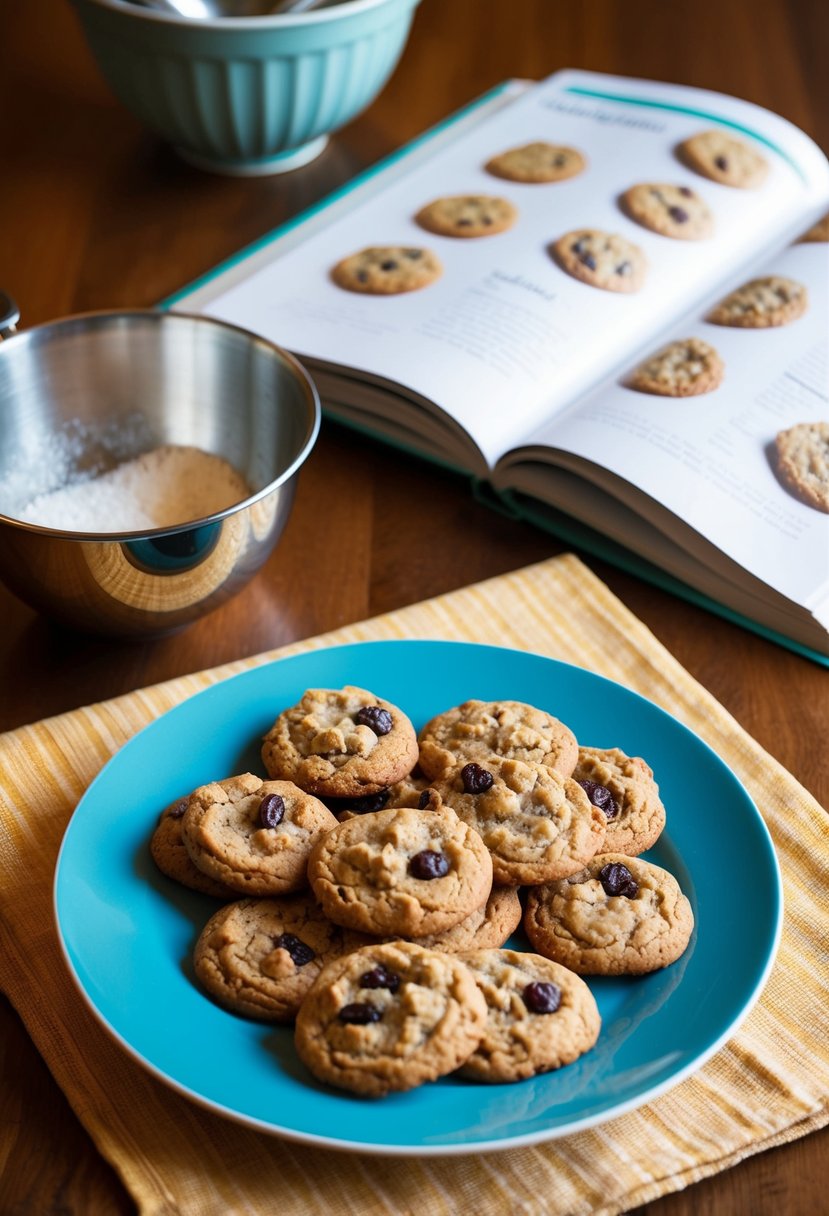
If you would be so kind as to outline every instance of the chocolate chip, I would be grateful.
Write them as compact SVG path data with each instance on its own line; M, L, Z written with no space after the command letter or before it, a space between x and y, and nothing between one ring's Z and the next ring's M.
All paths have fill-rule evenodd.
M596 261L592 254L588 253L584 253L579 259L581 263L591 270L596 270Z
M174 819L178 819L182 817L187 809L188 801L186 798L177 803L168 810L168 816Z
M554 167L562 167L566 162L566 158L563 154L559 154L554 157L553 162Z
M618 265L615 269L615 274L625 277L632 273L632 265L630 261L626 260Z
M579 254L583 251L584 245L583 237L572 244L570 248L573 253Z
M392 259L388 259L383 261L380 266L381 270L388 272L394 270L398 268L398 263Z
M284 949L290 956L296 967L304 966L316 957L316 953L309 945L291 933L284 933L273 939L275 947Z
M635 897L638 892L638 884L629 870L623 863L608 863L599 872L598 876L605 893L610 896L625 896L629 898Z
M410 874L417 879L430 880L445 876L450 868L450 861L443 852L430 850L424 850L412 856L408 868Z
M423 250L418 249L414 248L412 249L408 249L404 251L407 258L411 260L417 260L421 258Z
M283 819L285 811L284 799L279 794L270 794L262 799L259 808L258 816L260 827L268 829L275 828Z
M692 197L693 192L688 186L682 186L677 189L679 189L679 193L685 197Z
M360 978L359 983L361 987L372 989L387 989L393 993L397 991L400 983L400 976L385 968L382 964L378 965L363 974Z
M473 222L470 218L460 217L456 222L456 226L461 227L471 226Z
M361 270L357 272L356 277L358 282L363 283L368 282L368 275L366 271Z
M690 217L688 212L683 208L675 205L668 208L668 212L671 218L677 223L684 223L688 221Z
M494 780L493 774L476 763L468 763L461 771L461 777L463 784L464 792L475 795L483 793L492 787Z
M561 989L555 984L548 981L535 981L528 984L523 990L522 997L527 1008L532 1012L540 1014L548 1014L556 1012L560 1006L561 1000Z
M726 172L728 168L728 159L723 155L719 155L714 158L714 165L722 172Z
M494 221L490 216L484 215L482 218L482 223L486 226L491 226Z
M610 790L601 784L588 780L581 780L577 782L585 791L589 800L593 805L602 810L608 820L617 817L619 808Z
M367 1002L356 1002L343 1006L340 1010L338 1016L340 1021L347 1024L363 1025L373 1023L382 1019L383 1013L381 1009Z
M386 735L391 731L393 723L392 717L388 710L376 705L361 708L355 715L355 720L358 724L367 726L378 736Z

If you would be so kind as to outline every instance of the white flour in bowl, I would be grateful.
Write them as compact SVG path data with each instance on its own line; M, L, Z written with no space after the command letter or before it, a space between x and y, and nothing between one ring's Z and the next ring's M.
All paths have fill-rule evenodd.
M204 517L233 505L249 496L251 489L238 471L222 458L190 446L166 445L147 452L104 473L35 497L15 516L23 521L66 531L105 533L128 532L176 525Z

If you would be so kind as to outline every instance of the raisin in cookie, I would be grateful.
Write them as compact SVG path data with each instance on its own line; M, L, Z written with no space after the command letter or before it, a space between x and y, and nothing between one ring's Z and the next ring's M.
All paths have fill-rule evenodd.
M585 791L591 803L602 811L606 819L605 851L637 856L655 844L665 825L666 813L651 769L641 757L630 757L619 748L605 749L579 747L579 759L572 777Z
M347 685L339 690L309 689L297 704L280 714L263 741L262 759L270 776L294 782L309 792L323 797L350 798L375 794L406 776L414 768L418 755L416 735L411 722L398 708L367 690Z
M597 855L580 874L530 890L524 921L525 929L536 951L582 975L642 974L665 967L680 957L688 945L694 925L692 909L674 877L665 870L645 861L614 852Z
M712 129L692 136L679 144L676 151L680 160L693 171L717 183L737 188L756 188L764 181L768 171L768 162L755 148L723 131Z
M495 1083L517 1081L559 1068L573 1061L593 1047L599 1036L601 1021L595 999L585 981L563 966L534 953L499 949L467 951L461 957L472 972L487 1003L487 1022L482 1041L460 1069L460 1075L471 1080Z
M486 170L495 176L518 183L535 184L552 183L565 180L580 174L586 168L586 159L581 152L570 147L556 145L543 141L535 141L524 145L509 149L490 159L485 166Z
M571 730L551 714L522 702L469 700L432 718L419 733L420 767L431 780L440 780L470 761L484 764L494 756L547 765L567 777L573 771L578 755L578 744Z
M442 265L430 250L419 247L391 246L366 248L343 259L334 266L330 276L338 286L348 291L374 295L388 295L399 294L427 287L439 278L442 273Z
M266 781L249 773L199 787L190 797L182 822L182 835L187 852L198 869L238 893L261 896L288 894L307 886L306 870L310 852L317 839L337 825L336 819L321 802L290 782Z
M710 323L722 326L754 329L783 326L801 317L808 307L808 293L805 286L791 279L775 275L751 280L724 298L711 312L706 319Z
M778 473L786 485L799 499L818 510L829 513L829 422L819 421L810 423L802 423L778 433L775 440Z
M639 247L619 235L590 229L579 229L567 233L552 245L551 254L561 269L581 282L594 287L613 292L628 293L636 292L643 286L647 268L646 257Z
M296 1021L295 1042L299 1056L319 1081L375 1098L396 1091L405 1091L453 1071L466 1060L480 1042L487 1021L486 1002L471 972L456 956L400 941L364 947L326 965L303 1002Z
M205 990L221 1004L232 1012L262 1020L280 1022L292 1021L302 1001L325 963L367 942L363 936L344 930L328 921L310 895L280 899L251 899L232 902L215 913L202 930L194 951L194 971Z
M494 882L505 885L542 884L582 870L587 861L605 846L606 818L576 782L541 764L493 757L482 765L471 761L435 787L443 802L479 833L492 855Z
M621 207L631 219L653 232L669 238L692 240L704 239L712 234L714 227L713 217L705 201L691 187L660 183L642 183L629 188L621 197Z
M439 198L421 209L414 217L419 225L429 231L442 236L466 238L482 237L503 232L513 225L517 217L517 210L509 201L499 197L472 195Z
M376 794L348 799L326 799L326 804L335 816L341 821L389 807L410 807L423 809L421 805L422 796L430 782L424 777L413 773L401 780L381 790Z
M634 390L656 395L672 397L686 397L700 395L714 390L721 384L724 374L724 365L717 351L707 343L696 337L672 342L638 366L630 378L629 385Z
M196 867L185 847L182 834L182 820L187 807L188 798L174 800L163 812L150 839L150 853L157 867L164 875L193 890L225 900L235 900L238 893L204 873Z
M309 861L307 878L326 915L341 925L379 936L420 937L450 928L487 900L492 886L492 862L481 837L458 818L452 810L447 807L425 813L411 808L392 808L342 822L316 844Z

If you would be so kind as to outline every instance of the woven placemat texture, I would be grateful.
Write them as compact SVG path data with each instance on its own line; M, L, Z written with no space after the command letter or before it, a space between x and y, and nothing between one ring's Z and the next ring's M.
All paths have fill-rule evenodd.
M282 1216L403 1216L456 1216L616 1214L729 1167L748 1155L815 1130L829 1121L829 970L826 966L829 818L811 796L753 740L577 558L565 556L246 661L171 681L0 735L0 982L78 1116L147 1216L258 1216L278 1210ZM330 645L381 638L438 638L508 645L569 661L613 678L661 705L705 739L728 763L754 797L771 831L784 875L786 920L778 958L763 996L737 1033L699 1072L647 1106L592 1129L556 1141L484 1155L426 1159L350 1155L281 1141L213 1115L159 1083L116 1046L90 1013L66 973L53 924L52 879L62 834L80 796L111 755L147 722L206 685L271 658Z

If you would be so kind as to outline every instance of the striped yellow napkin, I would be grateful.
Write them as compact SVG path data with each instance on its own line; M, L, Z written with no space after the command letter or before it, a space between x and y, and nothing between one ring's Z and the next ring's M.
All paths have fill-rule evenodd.
M282 1216L353 1216L492 1214L615 1214L722 1170L750 1154L805 1134L829 1122L829 1054L826 1050L829 974L824 963L829 917L814 893L828 890L829 821L814 799L759 746L575 557L568 555L275 652L280 655L340 643L380 638L441 638L511 645L577 663L624 683L662 705L713 745L748 787L767 820L782 864L787 916L778 960L764 995L732 1041L691 1078L647 1107L553 1143L458 1158L378 1158L341 1154L277 1140L218 1118L161 1085L118 1049L94 1020L63 971L52 921L51 882L59 843L72 809L97 771L130 736L154 717L207 684L275 656L269 655L175 680L0 736L0 980L77 1114L146 1214L208 1216L280 1212Z

